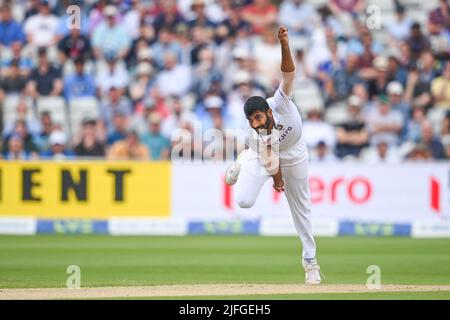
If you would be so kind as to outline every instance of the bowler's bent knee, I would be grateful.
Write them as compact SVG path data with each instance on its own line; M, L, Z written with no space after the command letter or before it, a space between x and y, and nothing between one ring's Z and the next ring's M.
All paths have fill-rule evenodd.
M247 198L244 196L236 196L236 201L239 207L242 208L247 209L245 208L250 208L254 205L255 201L255 199L250 199L248 196Z

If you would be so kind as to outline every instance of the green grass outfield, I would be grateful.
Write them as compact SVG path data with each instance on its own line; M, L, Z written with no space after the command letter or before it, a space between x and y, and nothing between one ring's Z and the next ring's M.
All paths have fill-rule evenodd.
M66 270L69 265L78 265L81 269L81 287L162 285L173 284L228 283L290 284L303 283L304 274L300 262L301 245L298 239L293 237L223 236L149 237L119 237L92 235L40 235L36 236L0 236L0 288L65 288L67 276ZM388 237L378 238L339 237L335 238L317 238L318 258L325 277L323 282L327 284L365 284L368 276L366 270L369 265L378 265L381 269L381 284L403 284L450 285L450 239L419 239ZM388 299L419 298L450 299L450 292L416 293L405 292L391 293L381 293L361 294L312 294L259 296L265 299L279 298L286 299L309 298L384 298ZM255 295L242 298L255 298Z

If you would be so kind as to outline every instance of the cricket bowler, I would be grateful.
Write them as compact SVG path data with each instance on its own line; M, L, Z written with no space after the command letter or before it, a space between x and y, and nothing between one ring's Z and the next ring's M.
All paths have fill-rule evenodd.
M309 159L306 145L302 137L302 118L292 99L292 95L295 76L295 67L289 47L288 28L281 26L278 32L282 58L281 67L282 80L280 85L273 97L266 99L259 96L250 97L244 104L244 113L252 129L248 141L257 141L241 152L236 161L226 170L226 184L231 185L236 184L234 192L237 204L242 208L249 208L253 206L264 183L272 177L273 187L277 192L284 192L288 202L295 226L303 246L302 262L305 272L305 283L311 285L321 284L320 268L316 259L316 246L312 231L310 218L311 212L308 172Z

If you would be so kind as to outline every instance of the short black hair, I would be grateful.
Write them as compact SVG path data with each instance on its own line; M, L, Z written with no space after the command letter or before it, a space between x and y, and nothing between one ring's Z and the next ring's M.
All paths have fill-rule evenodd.
M270 108L269 104L267 102L263 97L259 96L253 96L248 99L247 100L244 105L244 112L246 116L246 117L250 117L254 112L258 111L267 112Z

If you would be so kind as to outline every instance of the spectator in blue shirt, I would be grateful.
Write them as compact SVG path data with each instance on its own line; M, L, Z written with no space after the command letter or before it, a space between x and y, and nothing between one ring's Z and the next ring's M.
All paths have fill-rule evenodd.
M151 156L152 160L168 160L170 153L170 147L171 143L169 139L161 134L161 125L162 117L156 112L152 112L149 117L149 132L143 135L141 138L142 143L147 146L150 151Z
M22 29L21 25L12 18L11 9L9 5L5 4L0 7L0 44L9 47L14 42L20 42L23 44L25 41L25 36Z
M123 140L126 138L127 132L127 116L123 111L118 110L114 111L112 122L113 127L112 131L108 134L107 139L107 145L109 146L113 144L118 141Z
M69 101L74 98L81 97L90 97L95 96L95 84L93 78L88 74L84 72L84 61L81 57L75 61L75 74L67 76L64 80L64 92L65 98Z
M20 71L21 75L28 76L30 72L33 68L33 62L31 58L22 54L22 44L19 40L14 42L12 42L10 48L11 48L12 56L10 59L6 59L2 60L1 66L4 68L6 73L10 73L13 64L18 64Z
M131 44L131 38L124 26L116 22L118 11L116 7L109 4L104 10L104 14L106 18L106 21L100 24L94 31L92 37L92 43L94 50L95 57L98 59L103 59L106 53L113 53L119 60L127 57Z

